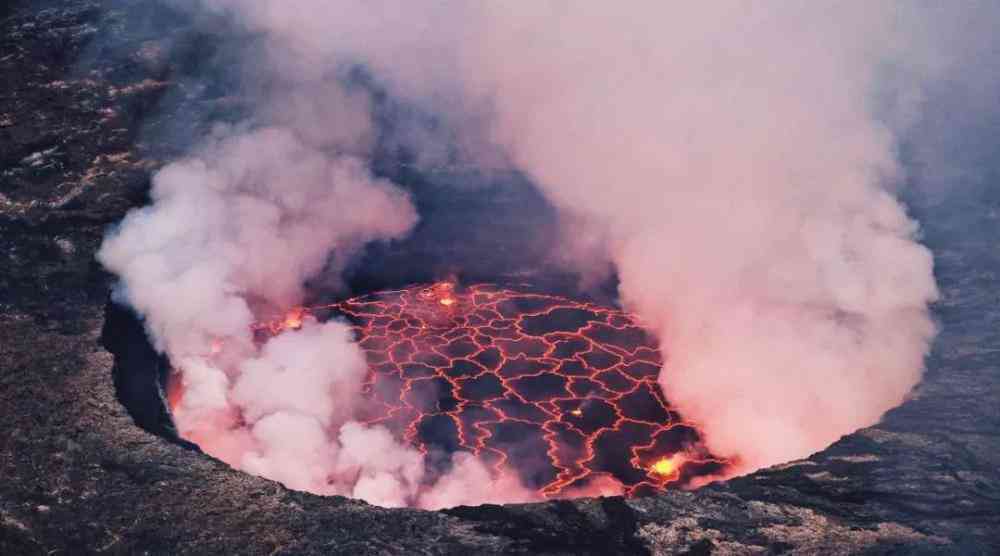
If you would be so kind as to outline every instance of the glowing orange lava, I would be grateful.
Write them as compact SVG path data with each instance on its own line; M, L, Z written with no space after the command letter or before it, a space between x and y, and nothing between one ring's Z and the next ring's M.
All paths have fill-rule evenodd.
M302 327L305 308L301 307L296 307L289 311L286 315L283 325L283 329L298 329Z
M670 457L663 457L654 462L650 469L651 473L662 476L669 476L676 472L679 467L682 463L675 455Z
M184 389L182 380L179 372L175 371L168 378L165 396L167 404L171 412L175 412L184 396Z
M458 450L471 451L500 471L515 469L523 482L546 496L558 496L565 491L612 479L629 495L651 493L671 485L682 486L699 477L718 475L728 463L707 453L698 430L671 410L656 381L663 361L657 345L631 316L619 310L548 294L532 293L482 284L461 290L451 281L353 298L332 305L295 309L283 319L255 326L260 340L300 326L307 315L320 320L344 316L351 323L371 368L362 394L371 402L359 419L369 423L381 423L425 453L430 470L446 471L450 454Z

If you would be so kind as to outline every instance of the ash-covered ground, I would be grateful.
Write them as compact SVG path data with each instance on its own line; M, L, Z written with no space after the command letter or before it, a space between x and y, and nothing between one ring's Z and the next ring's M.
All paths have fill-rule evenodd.
M146 199L150 173L185 148L170 141L197 134L177 127L201 121L190 113L237 118L241 103L219 91L187 88L186 72L210 55L212 47L183 20L134 8L141 3L52 0L9 2L0 7L0 396L4 424L0 439L0 549L3 554L98 553L500 553L928 553L989 554L1000 550L1000 353L1000 249L1000 194L994 188L997 120L966 121L966 143L955 147L968 164L986 169L976 180L960 174L946 193L913 187L906 199L924 227L924 241L934 250L943 297L934 310L942 331L929 358L924 382L905 405L890 412L879 425L853 433L812 457L702 489L635 499L612 498L453 509L440 512L383 509L343 498L310 496L236 471L193 450L137 427L117 397L115 380L128 368L104 347L130 340L112 329L102 338L111 279L93 259L105 229ZM493 259L518 274L517 261L527 261L514 226L509 233L489 234ZM352 284L385 279L396 254L376 254L353 273ZM452 210L483 196L453 197L436 211L475 219L475 211ZM423 258L447 262L463 255L420 242ZM539 220L547 217L536 201L512 195L503 202L534 206ZM473 251L483 245L471 240L448 248ZM449 268L428 266L426 279Z

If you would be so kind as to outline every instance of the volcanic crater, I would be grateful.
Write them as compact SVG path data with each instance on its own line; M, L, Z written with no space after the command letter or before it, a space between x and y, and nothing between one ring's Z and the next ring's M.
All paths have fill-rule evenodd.
M938 257L935 273L947 295L934 311L943 331L928 360L928 373L920 391L874 426L853 433L808 458L690 492L669 488L659 496L552 501L538 504L454 508L440 512L385 510L338 497L317 497L232 470L176 436L161 390L170 372L169 363L153 349L136 314L106 297L113 281L92 260L106 230L130 208L148 202L149 173L166 159L143 129L168 129L193 107L228 115L232 104L228 98L168 95L186 75L177 70L177 59L205 60L207 38L179 17L148 19L153 1L44 0L0 5L5 55L0 56L0 73L12 87L0 97L0 148L5 186L0 203L0 251L7 257L0 280L0 359L5 370L0 396L6 411L0 450L0 553L12 554L95 553L543 553L994 553L997 549L1000 449L997 432L996 330L1000 330L1000 312L994 310L1000 265L996 212L1000 202L994 187L968 186L944 199L913 199L913 206ZM989 132L995 116L965 122L963 147L990 169L996 165ZM435 375L413 381L414 403L440 397L436 413L455 414L461 405L456 395L442 399ZM133 52L154 52L158 44L176 44L181 54L152 65ZM540 392L557 391L568 377L544 373L533 378ZM612 407L591 405L595 426L617 418ZM505 391L495 383L490 397L463 407L475 412ZM659 460L638 472L671 472L672 462ZM555 423L583 425L572 406ZM350 314L314 307L311 313L321 320ZM521 318L521 330L534 334L539 318ZM938 127L949 127L956 114L940 109ZM406 264L369 265L385 273ZM411 438L433 447L438 435ZM567 341L559 359L582 345ZM573 309L551 311L572 321ZM616 393L609 376L600 387ZM378 393L373 369L370 397ZM92 60L81 75L80 59ZM382 291L381 285L352 291ZM624 452L614 462L632 462Z

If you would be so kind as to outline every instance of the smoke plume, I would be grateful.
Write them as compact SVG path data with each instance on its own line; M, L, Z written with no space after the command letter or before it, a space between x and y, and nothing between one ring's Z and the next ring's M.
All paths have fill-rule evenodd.
M931 253L919 243L919 228L894 195L905 177L898 157L900 138L920 115L922 85L946 64L930 12L884 2L677 5L661 2L632 2L625 8L605 2L429 3L351 1L203 0L187 7L223 14L264 39L256 61L267 81L249 126L220 129L194 155L165 167L154 179L152 206L132 212L104 244L99 260L123 279L121 293L144 317L155 342L183 372L184 401L176 411L183 432L226 462L302 490L356 496L380 504L438 507L450 504L531 499L522 486L500 482L469 454L456 454L453 470L427 491L421 454L395 442L387 430L350 421L366 365L345 324L310 322L257 348L248 330L256 317L300 302L308 277L337 275L353 253L368 242L401 238L418 218L405 192L368 171L375 135L369 99L344 77L361 66L391 95L436 116L466 160L485 165L506 164L527 174L558 210L566 226L561 257L586 279L616 272L622 302L656 331L667 358L659 381L673 406L704 429L709 447L747 471L810 454L900 404L920 379L924 356L936 331L927 306L937 298ZM440 138L413 128L397 137L429 165L441 159Z
M353 422L368 364L348 325L338 321L319 323L309 317L299 326L261 345L253 340L252 325L302 303L309 278L335 279L363 245L405 237L419 219L407 192L370 172L375 130L368 97L344 75L352 68L332 52L311 56L267 33L259 50L264 56L261 67L244 75L253 112L250 120L238 126L218 125L187 157L167 165L153 177L150 206L134 210L107 236L97 258L121 279L115 295L141 314L156 348L167 354L179 374L180 404L172 409L180 434L234 467L279 481L293 489L355 497L383 506L419 506L432 508L490 500L525 501L536 497L511 478L498 478L470 454L456 453L451 471L438 478L441 488L431 488L421 452L396 440L387 428Z
M844 434L877 421L885 411L901 403L920 378L923 359L935 330L926 306L937 297L930 252L916 242L920 229L891 193L903 178L897 156L897 137L919 110L919 81L929 70L924 60L907 59L913 15L887 3L849 3L843 6L730 4L693 8L644 1L624 9L604 3L541 2L452 6L406 14L402 30L385 22L384 13L406 11L403 5L346 3L347 35L382 23L384 34L348 45L399 93L440 108L442 99L464 109L488 108L490 139L516 167L528 173L577 232L567 233L567 252L585 275L610 260L618 274L623 304L642 315L658 334L668 357L660 381L669 400L687 417L703 425L711 450L738 459L744 471L810 454ZM296 13L275 9L250 13L250 19L311 50L341 47Z

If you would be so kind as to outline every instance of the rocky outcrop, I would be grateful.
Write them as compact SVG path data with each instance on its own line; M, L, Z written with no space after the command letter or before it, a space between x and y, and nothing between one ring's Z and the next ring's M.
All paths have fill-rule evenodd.
M890 412L879 425L853 433L812 457L697 490L639 499L605 498L509 506L460 507L440 512L382 509L355 501L306 495L236 471L197 452L139 428L116 397L112 355L103 347L117 338L100 338L111 279L92 259L105 229L145 199L150 174L171 152L170 138L196 136L176 131L178 111L238 112L239 101L216 93L184 89L182 61L206 52L197 34L143 2L47 1L6 3L0 10L0 416L0 554L116 553L246 553L259 554L344 553L611 553L692 554L995 553L1000 545L1000 341L1000 249L1000 193L974 188L933 203L911 200L936 253L943 298L935 310L942 332L928 361L926 380L903 406Z

